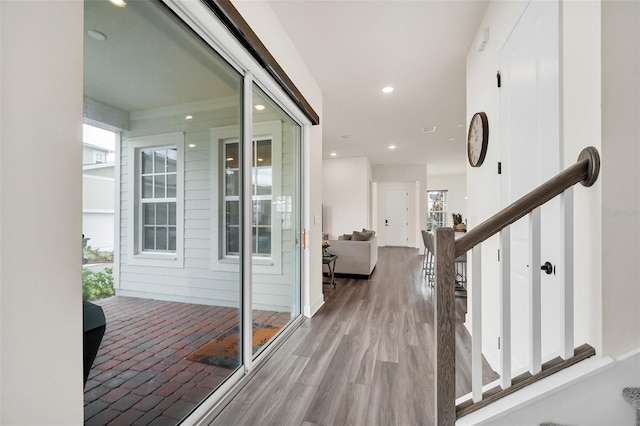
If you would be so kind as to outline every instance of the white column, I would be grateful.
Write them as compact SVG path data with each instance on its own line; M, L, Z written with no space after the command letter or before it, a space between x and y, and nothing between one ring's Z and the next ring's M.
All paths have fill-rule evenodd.
M573 187L566 190L560 197L560 210L561 214L560 223L560 233L561 237L560 246L560 252L563 257L563 262L560 273L563 279L563 285L562 300L563 311L562 328L563 342L561 342L562 358L566 360L570 358L574 355L574 250L573 239L574 235L573 222Z
M472 250L471 292L472 310L472 397L474 402L482 401L482 305L481 265L481 245L476 245Z
M541 230L540 211L538 207L528 215L529 219L529 326L529 369L532 375L534 375L541 371L541 241L540 234Z
M510 227L506 227L500 233L500 274L499 297L499 303L500 309L499 313L500 341L500 372L500 384L503 390L510 387L512 378L511 365L511 297L510 286L511 270Z

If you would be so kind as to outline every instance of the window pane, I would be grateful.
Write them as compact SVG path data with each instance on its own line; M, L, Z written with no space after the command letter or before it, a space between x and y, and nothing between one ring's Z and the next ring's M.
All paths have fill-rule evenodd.
M272 168L258 168L255 172L255 182L256 188L254 193L258 195L272 195Z
M239 201L226 201L226 223L229 225L239 225Z
M261 140L256 142L257 148L257 160L254 164L260 167L267 167L272 165L271 145L271 140Z
M176 251L176 228L174 227L170 227L168 232L169 232L168 250L171 251Z
M257 229L256 227L252 227L252 252L254 255L258 253L257 250Z
M171 202L173 203L168 203L169 209L169 214L168 212L169 220L169 225L174 225L174 227L177 223L176 206L176 202Z
M157 175L155 176L154 177L155 183L155 187L154 198L166 198L165 189L165 176L163 175Z
M142 206L144 206L144 225L154 225L155 223L155 204L151 203L146 203Z
M271 200L259 200L253 202L253 208L254 216L253 223L257 225L264 225L271 226Z
M259 227L257 230L258 239L257 237L257 254L268 255L271 253L271 229L268 227Z
M142 154L142 173L144 174L148 174L153 173L153 151L143 151Z
M143 176L142 179L142 198L152 198L153 196L153 176Z
M226 196L239 196L239 170L225 170L226 184Z
M177 171L177 150L174 148L167 150L167 172L174 173Z
M239 159L238 142L234 143L225 143L226 150L225 155L225 168L239 168Z
M166 227L157 227L156 230L155 234L156 242L156 250L159 250L166 251L168 246L168 228Z
M168 203L158 203L156 209L156 224L159 225L167 225L168 223Z
M177 179L177 175L175 174L170 174L166 176L167 182L167 198L175 198L176 196Z
M154 173L164 173L166 172L165 161L166 154L166 150L157 150L156 149L154 158L155 160L155 164Z
M155 232L153 231L155 231L154 227L145 227L144 230L144 241L143 250L155 250L154 238Z
M227 226L227 254L239 254L239 240L240 242L239 233L239 227L235 226Z

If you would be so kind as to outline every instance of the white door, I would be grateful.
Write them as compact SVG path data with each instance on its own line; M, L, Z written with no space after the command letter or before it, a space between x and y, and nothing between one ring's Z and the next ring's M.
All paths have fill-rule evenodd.
M500 51L499 65L501 77L500 100L501 159L502 167L501 185L502 189L502 207L506 206L559 172L561 163L559 73L559 3L555 1L536 2L529 4ZM514 371L527 365L529 350L529 318L528 267L539 268L542 265L529 265L528 254L528 220L526 216L511 227L512 342ZM548 274L542 272L542 352L543 360L560 351L561 291L560 275ZM560 271L559 234L559 203L557 198L541 208L541 264L549 260Z
M385 193L385 246L408 246L408 193L403 190L387 190Z

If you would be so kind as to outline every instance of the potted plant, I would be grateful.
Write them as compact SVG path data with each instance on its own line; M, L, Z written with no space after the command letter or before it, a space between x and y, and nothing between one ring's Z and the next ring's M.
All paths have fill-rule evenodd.
M462 232L466 232L466 225L463 221L463 216L459 213L452 213L453 225L454 231Z

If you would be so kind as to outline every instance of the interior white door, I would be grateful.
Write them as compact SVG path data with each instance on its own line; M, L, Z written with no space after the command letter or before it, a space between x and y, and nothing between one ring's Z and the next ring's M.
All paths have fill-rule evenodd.
M500 122L501 138L500 159L502 163L501 194L502 206L506 206L558 173L562 163L560 134L559 1L530 2L500 51L499 66L501 77L500 100ZM543 360L560 351L560 322L562 313L560 301L561 289L560 274L555 275L561 267L559 248L559 202L557 198L541 208L541 262L549 261L555 266L556 272L549 275L542 273L542 352ZM529 265L528 250L528 219L526 216L511 227L511 246L512 352L514 372L527 365L529 349L529 315L528 268L540 268L542 265Z
M408 193L403 190L387 190L385 193L385 246L408 246Z

